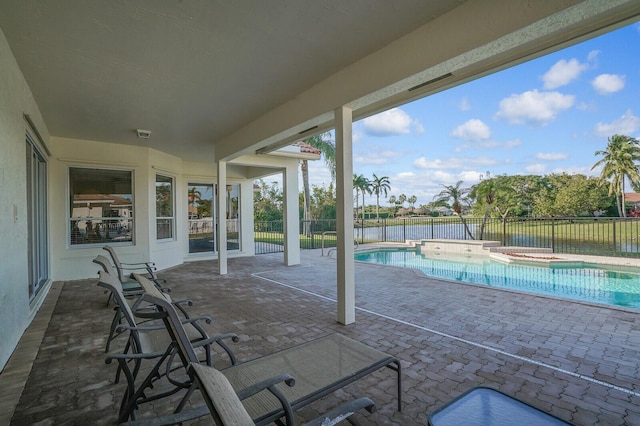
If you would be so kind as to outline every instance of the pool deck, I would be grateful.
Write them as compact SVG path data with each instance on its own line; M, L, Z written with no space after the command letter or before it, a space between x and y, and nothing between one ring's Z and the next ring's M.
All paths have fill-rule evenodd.
M377 403L378 412L357 416L363 425L425 425L428 414L468 389L480 385L492 387L576 425L640 424L640 315L635 311L432 279L414 270L378 265L356 263L356 323L345 327L336 323L336 261L317 250L302 251L302 265L283 267L281 253L229 260L229 275L218 276L216 261L191 262L163 272L173 290L172 297L193 299L193 314L210 314L215 321L206 328L211 332L237 332L242 340L233 346L241 360L247 360L337 331L400 358L403 366L403 412L395 411L394 371L380 370L299 411L298 415L305 420L345 400L366 394ZM0 398L0 414L0 424L24 425L29 424L115 424L118 402L124 385L113 383L115 365L105 365L103 349L113 310L104 306L105 296L92 280L58 282L47 297L46 306L25 335L16 353L0 376L0 389L13 389ZM176 398L143 405L142 415L166 413ZM32 364L21 347L31 345ZM28 337L39 331L43 334L41 343ZM24 376L24 390L20 391L18 371ZM210 424L208 419L195 424Z

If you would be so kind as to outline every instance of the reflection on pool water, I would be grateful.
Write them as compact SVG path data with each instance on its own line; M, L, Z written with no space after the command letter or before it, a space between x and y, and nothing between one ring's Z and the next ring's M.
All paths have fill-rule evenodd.
M511 264L506 264L490 260L486 257L466 256L445 257L432 254L428 257L418 251L401 249L383 249L356 253L354 260L422 270L428 276L470 283L529 292L636 309L640 309L640 274L606 269L593 265L573 267L567 265L547 267Z

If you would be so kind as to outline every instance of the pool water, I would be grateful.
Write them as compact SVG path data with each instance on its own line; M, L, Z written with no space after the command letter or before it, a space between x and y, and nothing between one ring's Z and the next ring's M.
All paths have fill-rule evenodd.
M432 277L534 293L630 308L640 309L640 274L610 270L593 265L572 267L566 265L546 267L511 264L506 264L475 256L445 258L437 255L426 256L415 250L397 249L393 250L384 249L371 251L357 252L354 258L358 261L418 269Z

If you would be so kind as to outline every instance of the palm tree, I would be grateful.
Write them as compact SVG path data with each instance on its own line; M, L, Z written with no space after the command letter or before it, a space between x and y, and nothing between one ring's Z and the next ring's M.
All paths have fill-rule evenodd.
M363 199L362 208L362 218L364 222L365 194L371 194L371 188L372 184L367 178L362 175L354 175L354 180L353 185L356 190L356 198L359 191L362 195L362 201ZM356 211L357 213L357 206Z
M331 174L332 181L335 181L336 175L336 160L335 145L334 141L330 139L330 133L324 133L310 137L304 140L305 143L319 150ZM309 221L311 217L310 210L311 210L310 191L308 169L308 160L302 158L301 163L301 169L303 182L304 198L303 205L304 234L308 236L310 235Z
M417 199L418 198L414 195L411 195L407 200L412 210L413 211L415 203L416 203Z
M625 200L625 177L629 179L634 188L640 186L640 174L637 166L635 162L640 160L640 145L637 139L624 135L615 134L608 139L607 149L595 152L596 156L600 155L603 157L592 166L592 170L597 167L603 166L600 177L604 179L610 180L609 191L609 195L615 194L618 211L620 217L626 217Z
M462 214L463 212L463 204L468 204L469 200L468 195L470 191L468 188L461 188L463 181L461 180L454 185L442 185L445 189L435 196L433 201L445 204L454 211L455 214L459 216L464 226L466 232L471 239L475 239L471 233L465 220Z
M401 207L405 208L404 207L404 202L407 200L407 196L404 194L400 194L400 195L397 200L399 204L400 202Z
M397 200L395 196L393 195L389 197L388 202L391 206L393 213L394 218L395 216L395 207Z
M355 190L356 194L356 206L355 210L356 222L357 220L359 205L359 193L362 181L365 177L361 174L362 175L353 174L353 189Z
M373 176L373 180L371 182L371 187L372 191L376 196L376 219L379 223L379 202L380 194L382 194L386 197L388 192L390 189L390 182L387 176L378 177L374 172Z
M497 198L498 194L506 190L506 188L495 178L492 179L490 173L487 171L487 179L474 186L471 190L469 195L479 203L483 203L487 205L484 214L478 237L479 240L482 240L488 217L493 206Z

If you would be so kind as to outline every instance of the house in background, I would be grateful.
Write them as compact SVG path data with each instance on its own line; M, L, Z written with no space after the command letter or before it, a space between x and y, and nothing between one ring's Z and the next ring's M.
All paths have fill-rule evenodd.
M228 256L253 256L253 179L282 172L285 198L285 265L299 264L298 209L298 159L319 157L291 144L309 136L335 128L337 149L338 279L338 321L345 324L355 321L352 235L352 121L421 98L632 22L640 15L638 0L565 0L561 1L447 0L437 2L381 0L373 3L301 0L282 3L264 2L165 2L142 0L136 2L7 0L0 7L0 191L4 201L0 207L0 323L0 365L2 369L54 281L94 277L97 269L91 262L108 240L128 262L152 260L162 269L193 260L217 259L218 273L226 274ZM200 233L196 242L189 238L195 192L203 217L209 212L211 233Z

